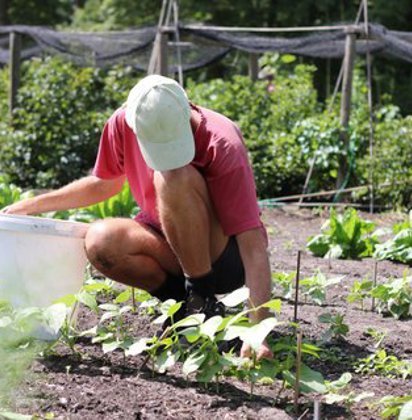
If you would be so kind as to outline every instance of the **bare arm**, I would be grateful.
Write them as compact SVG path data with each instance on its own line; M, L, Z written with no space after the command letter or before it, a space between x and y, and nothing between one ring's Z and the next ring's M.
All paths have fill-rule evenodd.
M270 300L271 296L271 277L269 260L266 248L266 241L260 229L255 229L240 233L237 237L240 252L245 270L246 285L250 290L250 296L251 304L255 307ZM260 321L268 316L268 311L264 309L256 312L252 312L251 319L255 321Z
M91 175L80 179L56 190L31 198L23 200L1 209L0 213L13 214L35 214L52 211L64 210L83 207L97 203L106 199L120 192L126 177L121 177L109 180L104 180Z
M271 276L270 265L267 250L266 241L260 229L253 229L237 235L238 244L245 270L245 279L246 285L250 290L250 301L254 308L270 300L271 296ZM250 320L257 322L262 320L269 316L269 311L264 308L258 311L250 312ZM262 345L257 355L258 359L265 358L272 358L273 355L266 341ZM251 351L249 346L243 344L241 355L245 357L250 357Z

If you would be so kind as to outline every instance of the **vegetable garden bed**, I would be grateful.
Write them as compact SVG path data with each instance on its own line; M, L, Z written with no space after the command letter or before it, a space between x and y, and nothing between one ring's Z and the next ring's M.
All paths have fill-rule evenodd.
M81 357L72 354L68 348L58 345L55 354L35 360L23 383L13 395L13 411L65 419L146 419L157 418L180 419L201 419L205 418L234 419L246 418L279 419L295 417L292 388L282 389L282 380L264 381L255 385L251 394L250 382L232 378L221 378L219 383L197 383L193 375L184 377L180 363L164 374L152 372L149 365L139 369L146 356L142 354L125 358L122 351L103 353L101 343L92 344L90 338L81 337L75 346ZM301 394L299 401L299 416L304 419L313 418L313 399L322 400L322 415L328 418L382 419L383 405L376 403L384 397L412 395L412 368L409 362L412 357L412 320L408 316L400 320L371 311L372 303L370 297L348 303L347 297L353 292L353 284L366 278L373 279L374 260L367 258L360 260L327 260L315 257L305 250L301 258L301 279L316 276L319 269L326 279L341 277L338 282L331 281L328 287L309 293L310 284L301 292L298 317L305 342L319 345L318 357L303 353L303 362L323 375L329 381L337 380L347 371L353 376L348 385L335 395L336 404L326 404L324 398L314 393ZM295 272L297 251L305 249L308 237L319 233L324 218L308 210L264 210L263 217L269 233L272 269L274 275L274 294L282 299L279 321L289 321L293 319L294 308L281 283L275 279ZM158 329L147 309L138 308L135 312L127 312L124 318L134 338L151 336ZM383 283L391 278L402 278L409 266L382 260L378 264L377 283ZM275 328L269 340L280 348L289 339L295 343L296 333L286 323ZM78 328L83 331L95 326L99 318L86 307L80 306ZM380 227L389 227L402 219L397 215L362 215L371 219Z

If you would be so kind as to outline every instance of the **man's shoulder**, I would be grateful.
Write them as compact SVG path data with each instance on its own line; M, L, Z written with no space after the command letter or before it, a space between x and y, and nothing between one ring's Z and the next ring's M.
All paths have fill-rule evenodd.
M120 124L118 123L125 124L125 107L123 106L121 106L114 111L108 119L108 123L115 124Z

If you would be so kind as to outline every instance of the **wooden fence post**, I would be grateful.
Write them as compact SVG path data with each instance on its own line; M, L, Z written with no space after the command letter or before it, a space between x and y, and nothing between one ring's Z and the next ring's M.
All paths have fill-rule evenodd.
M337 189L342 187L347 174L348 166L349 142L348 130L350 115L352 90L353 72L356 49L356 33L355 29L349 27L346 32L345 52L344 63L341 104L340 121L341 129L340 134L340 138L343 144L345 154L340 157L337 180Z
M167 76L168 76L168 40L169 36L167 31L161 29L160 36L160 41L159 56L158 63L159 67L158 67L160 75Z
M258 61L259 55L255 53L250 53L249 56L249 77L250 77L252 81L256 81L258 78L259 66Z

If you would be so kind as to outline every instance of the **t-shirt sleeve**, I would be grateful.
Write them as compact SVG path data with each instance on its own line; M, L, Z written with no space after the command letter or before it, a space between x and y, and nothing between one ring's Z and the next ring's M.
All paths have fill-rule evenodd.
M229 236L238 234L251 229L262 227L262 223L260 217L260 212L257 201L255 184L252 170L249 165L242 165L209 180L208 185L209 191L219 220L222 226L224 233Z
M99 149L94 168L92 173L99 178L106 179L113 179L118 177L124 175L124 156L123 152L124 148L124 138L122 134L119 113L114 113L105 124L100 140Z

